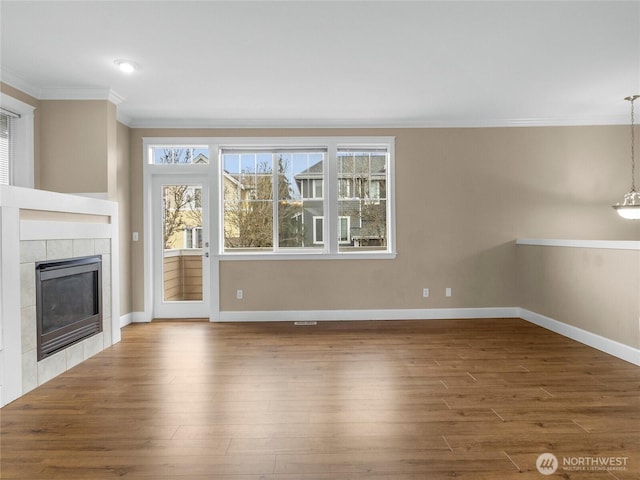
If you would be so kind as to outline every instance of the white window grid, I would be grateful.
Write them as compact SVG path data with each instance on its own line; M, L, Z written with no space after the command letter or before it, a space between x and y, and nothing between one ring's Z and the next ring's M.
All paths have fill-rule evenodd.
M313 244L324 244L324 216L313 216ZM320 235L317 234L320 233Z
M315 259L320 254L325 258L395 258L395 194L394 183L395 161L395 137L245 137L229 137L227 138L143 138L145 152L150 152L151 146L164 145L180 146L193 145L208 145L212 158L208 165L197 164L173 166L151 164L150 155L146 156L145 170L148 175L158 174L164 171L168 173L186 172L195 173L199 171L207 172L212 180L212 198L220 198L219 209L212 208L212 218L216 237L211 246L217 251L221 258L233 259L260 258L303 258L306 251ZM263 147L267 146L291 148L295 146L307 147L320 145L326 148L327 155L324 162L323 171L324 178L322 202L325 216L335 218L335 222L325 222L323 227L325 241L320 250L314 247L288 248L280 249L277 245L277 202L274 202L274 247L254 253L225 251L223 238L224 200L222 194L221 151L229 146L251 148L256 145ZM338 203L339 199L337 152L346 149L361 152L372 150L385 153L386 157L385 180L386 184L386 248L382 250L355 252L350 250L346 253L340 252ZM274 185L274 198L278 195Z

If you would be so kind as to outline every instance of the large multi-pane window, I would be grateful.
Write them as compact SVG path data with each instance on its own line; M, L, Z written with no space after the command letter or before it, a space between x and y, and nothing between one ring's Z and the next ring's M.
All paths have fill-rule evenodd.
M317 249L323 246L324 240L313 233L315 217L323 215L324 204L322 197L326 149L300 149L267 148L263 149L222 149L223 198L224 252L254 251L273 251L290 249L313 248Z
M393 190L393 139L374 137L327 138L281 139L282 143L269 144L272 139L199 139L202 145L148 144L148 162L156 169L161 166L181 166L170 170L213 172L217 168L217 173L211 176L219 187L219 198L212 197L220 214L218 239L219 251L222 255L309 253L341 256L351 253L394 253ZM192 248L201 246L197 230L184 231L183 243ZM198 192L187 191L186 196L192 199L191 210L200 211ZM185 228L193 226L186 222Z
M387 148L354 148L344 147L337 150L338 173L338 213L340 220L339 233L340 237L339 252L371 250L387 250L388 243L387 204L386 194L387 190L389 156Z

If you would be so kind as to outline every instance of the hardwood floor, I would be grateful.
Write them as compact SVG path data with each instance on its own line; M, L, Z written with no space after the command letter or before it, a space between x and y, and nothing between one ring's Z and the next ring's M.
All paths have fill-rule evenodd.
M279 480L305 480L542 479L535 462L541 453L554 453L561 465L551 478L640 479L640 368L518 319L471 320L367 322L322 322L315 326L294 326L290 323L234 324L159 322L132 325L123 329L121 342L1 409L1 479L80 479ZM583 462L624 456L626 464L611 470L571 471L562 462Z

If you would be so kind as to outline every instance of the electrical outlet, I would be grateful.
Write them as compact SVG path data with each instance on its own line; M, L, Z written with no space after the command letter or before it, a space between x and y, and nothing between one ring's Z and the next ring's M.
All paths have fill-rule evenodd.
M243 298L243 291L242 289L238 289L236 293L236 297L238 300L242 300Z
M132 232L132 241L137 242L139 239L139 233L137 232Z
M423 288L423 297L425 298L429 297L429 288Z
M451 297L452 295L452 289L449 287L447 287L445 291L445 296L447 297Z

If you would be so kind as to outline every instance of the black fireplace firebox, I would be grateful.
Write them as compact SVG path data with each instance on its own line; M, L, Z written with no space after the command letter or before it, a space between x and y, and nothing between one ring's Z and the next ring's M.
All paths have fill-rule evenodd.
M102 279L101 270L102 260L101 256L91 256L63 260L36 262L36 304L38 361L43 359L79 341L102 332Z

